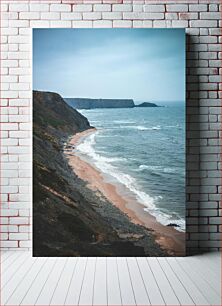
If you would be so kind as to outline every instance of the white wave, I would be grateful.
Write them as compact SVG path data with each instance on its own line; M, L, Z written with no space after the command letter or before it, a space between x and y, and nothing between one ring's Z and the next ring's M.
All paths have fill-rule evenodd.
M182 130L184 128L178 124L177 125L173 125L165 126L166 129L171 129L171 128L179 130Z
M160 130L161 128L159 125L158 126L148 127L141 126L137 126L136 129L143 131L148 130Z
M185 220L176 216L174 217L173 217L166 213L158 211L150 211L149 209L145 208L144 207L144 211L146 211L155 217L158 222L166 226L170 224L175 224L178 226L172 226L177 230L183 232L185 231L186 227Z
M142 131L149 130L149 128L142 126L138 126L134 128L137 128L135 129Z
M163 172L166 173L175 173L176 172L176 168L175 168L165 167L167 168L163 168Z
M99 133L97 136L97 138L115 138L120 136L116 134L110 134L108 135L104 133ZM106 130L108 130L107 128Z
M174 125L169 125L165 127L167 128L179 128L181 126L178 124Z
M161 127L159 126L148 127L142 126L138 125L140 126L128 125L119 125L121 126L112 127L112 129L120 129L118 128L125 129L135 129L141 131L146 131L150 130L148 131L157 130L161 130Z
M176 173L177 169L176 168L164 167L159 166L143 165L143 164L139 166L139 171L148 170L155 172L171 173Z
M99 135L98 138L109 138L116 137L116 135Z
M99 124L97 123L101 124L101 121L97 120L91 120L90 123L93 124Z
M165 225L171 223L175 223L181 226L175 229L180 230L184 230L185 221L183 225L182 219L175 220L169 215L165 213L160 211L160 210L156 205L157 202L163 198L160 196L152 197L140 189L135 179L129 175L119 171L120 170L111 163L121 159L117 158L105 157L95 152L93 146L95 143L95 138L98 131L97 132L86 137L85 140L76 147L77 152L79 152L84 155L86 155L91 158L96 167L104 173L109 175L114 178L132 192L136 197L138 201L146 207L143 211L146 211L155 217L157 221ZM146 166L145 164L140 166Z
M163 199L163 197L159 195L160 196L155 197L158 199Z
M85 138L85 140L76 147L76 151L79 151L81 154L86 155L90 157L95 161L99 161L102 163L106 163L125 160L125 158L117 157L105 157L95 152L93 146L95 143L95 137L97 133L98 135L98 130L96 133L92 134Z
M161 130L161 128L158 124L158 126L155 126L150 129L152 130Z
M140 171L141 170L145 170L145 169L153 171L158 170L162 169L161 168L160 166L155 166L145 165L143 164L139 166Z

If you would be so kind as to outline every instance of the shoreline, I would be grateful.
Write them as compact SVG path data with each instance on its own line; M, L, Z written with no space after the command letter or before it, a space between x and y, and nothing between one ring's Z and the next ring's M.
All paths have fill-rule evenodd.
M99 197L104 197L121 211L127 215L132 223L140 225L151 231L155 238L155 242L159 245L171 255L181 256L185 255L185 233L178 231L174 228L162 225L161 223L157 222L156 218L147 212L144 212L144 205L125 193L124 190L125 186L121 186L121 184L112 184L106 181L106 175L99 170L93 165L83 159L76 154L73 153L73 148L81 142L86 137L96 131L95 127L91 129L78 133L70 137L64 150L64 154L68 161L68 163L74 172L79 178L87 183L87 187L95 192L99 192Z

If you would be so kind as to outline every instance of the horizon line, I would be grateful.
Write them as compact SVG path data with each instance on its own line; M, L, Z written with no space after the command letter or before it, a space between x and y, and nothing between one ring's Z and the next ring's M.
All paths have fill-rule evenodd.
M59 94L63 99L80 99L78 98L85 99L101 99L106 100L110 99L117 100L133 100L133 102L141 102L158 103L167 102L171 103L178 102L186 102L186 100L185 98L181 100L151 100L149 99L137 100L133 98L111 98L91 97L86 97L78 96L72 97L68 96L64 96L58 92L56 91L46 90L32 89L32 91L48 92L55 93Z

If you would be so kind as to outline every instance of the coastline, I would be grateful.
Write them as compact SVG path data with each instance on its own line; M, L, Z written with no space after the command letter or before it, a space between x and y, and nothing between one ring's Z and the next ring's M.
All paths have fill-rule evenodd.
M185 253L185 233L180 232L171 227L165 226L160 223L151 215L148 212L144 213L144 205L140 203L132 197L124 193L124 187L119 184L112 184L107 181L104 173L100 172L97 168L77 155L73 153L73 148L81 142L87 136L96 131L96 129L94 128L76 134L70 137L64 150L64 153L69 165L77 176L83 181L87 182L87 187L97 193L100 197L104 197L122 212L127 215L131 222L135 224L140 225L151 231L156 243L159 245L171 255L183 256Z

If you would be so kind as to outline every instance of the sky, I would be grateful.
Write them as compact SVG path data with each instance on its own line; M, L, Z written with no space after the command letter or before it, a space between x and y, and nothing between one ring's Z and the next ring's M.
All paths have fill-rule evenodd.
M132 99L139 102L185 101L185 33L184 29L33 29L33 89L38 90L57 92L63 97L107 98Z

